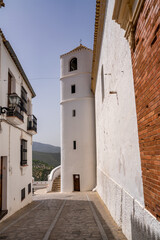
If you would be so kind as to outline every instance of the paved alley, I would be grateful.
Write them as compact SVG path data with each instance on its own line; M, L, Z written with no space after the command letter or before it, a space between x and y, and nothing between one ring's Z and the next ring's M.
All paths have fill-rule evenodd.
M64 240L89 240L87 239L98 240L102 239L109 240L124 240L126 239L115 223L112 219L109 213L103 203L100 199L97 193L89 192L84 193L78 192L69 194L57 193L45 193L41 194L41 191L37 192L39 193L34 195L34 201L30 204L0 224L0 239L29 240Z

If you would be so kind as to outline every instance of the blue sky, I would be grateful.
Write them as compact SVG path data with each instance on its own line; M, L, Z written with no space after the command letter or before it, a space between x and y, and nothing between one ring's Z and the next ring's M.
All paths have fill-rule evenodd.
M33 140L54 145L60 146L60 86L59 82L60 70L60 55L69 51L78 46L81 38L82 40L82 44L92 49L93 49L94 27L96 0L8 0L4 0L5 4L5 8L0 8L0 26L6 38L10 43L15 51L20 62L37 95L33 100L33 113L38 119L38 134L34 136Z

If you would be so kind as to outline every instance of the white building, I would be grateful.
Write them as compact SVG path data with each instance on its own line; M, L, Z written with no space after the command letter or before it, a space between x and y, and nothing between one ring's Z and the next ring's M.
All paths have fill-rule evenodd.
M92 70L92 89L95 94L96 142L97 162L97 191L109 210L113 218L128 239L159 239L160 235L160 222L145 207L145 202L144 185L142 180L142 176L141 158L140 154L135 95L135 89L133 75L131 52L133 53L135 42L135 38L134 34L139 15L143 9L143 5L144 1L97 0L96 12L93 59ZM148 2L146 1L145 9L145 13L149 11L146 10ZM137 61L137 72L138 66L142 63ZM146 58L149 58L146 53L143 53ZM145 19L142 14L140 20ZM139 54L138 49L135 54ZM148 59L148 64L152 61ZM139 82L141 75L139 74Z
M32 201L32 195L31 191L32 187L32 135L36 133L37 129L37 123L36 119L32 114L32 98L35 97L35 93L30 84L15 53L10 44L5 38L1 30L0 32L0 107L0 176L1 174L0 183L0 218L4 217L3 220Z
M95 185L95 133L94 110L94 98L93 94L91 90L91 77L92 55L92 50L91 50L82 45L65 54L61 56L61 77L60 81L61 87L61 170L61 175L62 179L61 183L61 188L62 192L81 191L92 190Z
M95 97L96 147L96 160L85 166L85 173L87 177L91 169L96 167L96 174L95 179L97 192L107 207L116 223L128 239L133 240L160 239L159 177L159 164L155 159L159 160L159 145L153 144L153 139L159 139L159 103L156 97L159 82L158 77L159 71L158 66L159 62L153 63L153 56L158 56L159 52L159 27L158 14L159 0L152 1L136 0L131 1L123 0L96 0L96 6L95 29L91 81L91 87ZM83 157L85 150L78 152L78 163L76 162L75 153L72 149L72 141L78 139L78 135L85 136L87 128L83 127L84 121L83 116L89 120L87 124L92 126L92 132L94 133L93 115L88 114L89 110L87 110L85 115L81 115L77 117L78 123L74 121L70 112L77 107L76 103L79 97L78 92L74 99L70 92L70 88L75 85L80 89L82 95L91 88L89 85L85 86L80 75L76 75L76 71L69 72L69 63L78 56L83 57L82 50L77 52L75 49L68 54L61 57L61 74L62 80L61 84L62 96L61 114L62 118L62 191L73 191L72 175L82 169L82 165L78 165ZM82 64L90 69L90 63L85 56ZM87 140L93 147L93 136ZM156 124L152 118L154 112ZM86 186L88 180L86 176L85 181ZM90 73L87 77L89 81ZM155 92L150 92L155 88ZM87 102L84 107L88 107ZM72 167L77 170L72 171Z

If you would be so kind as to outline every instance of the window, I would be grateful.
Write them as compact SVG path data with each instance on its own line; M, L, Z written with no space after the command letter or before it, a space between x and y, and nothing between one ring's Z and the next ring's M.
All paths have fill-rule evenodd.
M76 109L72 110L72 116L75 117L76 115L76 110L74 110Z
M72 94L76 92L76 87L77 86L73 85L71 87L71 92Z
M21 110L25 112L26 114L27 112L27 94L26 90L22 87L21 88Z
M73 149L76 149L76 141L73 141Z
M12 76L8 71L8 95L12 93L12 89L11 91L12 85Z
M70 62L70 71L72 71L77 70L77 58L72 58Z
M25 189L24 187L21 191L21 200L22 202L24 198L25 200Z
M32 193L31 192L31 183L29 183L28 186L28 194Z
M21 163L20 161L21 166L27 165L27 141L23 139L21 139Z

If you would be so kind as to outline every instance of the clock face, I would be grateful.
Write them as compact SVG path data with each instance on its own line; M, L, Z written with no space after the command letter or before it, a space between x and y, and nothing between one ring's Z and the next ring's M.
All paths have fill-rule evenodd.
M73 58L72 60L71 58L70 65L70 71L78 70L77 69L77 58Z

